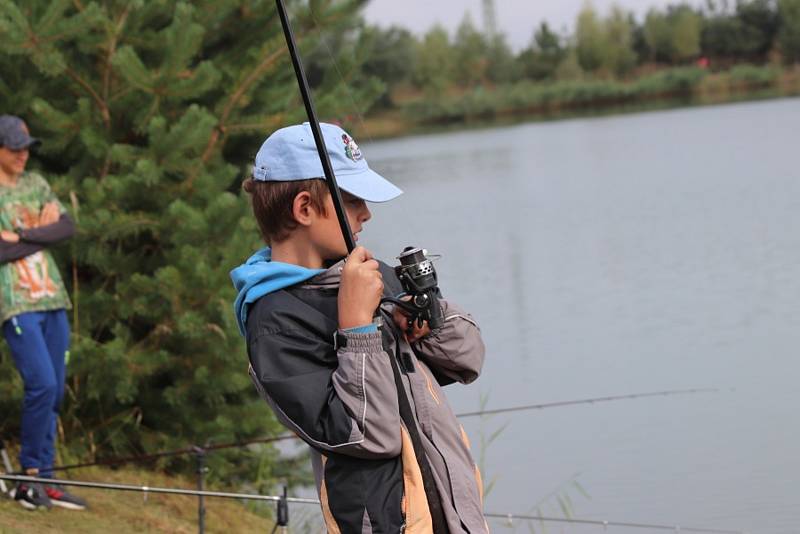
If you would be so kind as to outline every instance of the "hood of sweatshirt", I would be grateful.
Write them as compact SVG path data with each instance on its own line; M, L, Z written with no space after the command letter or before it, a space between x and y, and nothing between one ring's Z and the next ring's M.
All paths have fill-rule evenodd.
M238 293L234 303L234 311L240 332L244 337L246 333L246 324L249 307L260 298L268 294L310 279L326 271L325 269L311 269L292 264L271 261L271 251L270 247L265 247L254 254L243 264L231 271L230 276Z

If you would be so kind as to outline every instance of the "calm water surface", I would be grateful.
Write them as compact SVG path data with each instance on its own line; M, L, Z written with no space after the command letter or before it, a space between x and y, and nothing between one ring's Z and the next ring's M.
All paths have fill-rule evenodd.
M800 140L800 99L534 124L363 144L371 166L406 190L397 201L375 207L362 243L389 261L407 244L418 244L444 256L437 264L444 293L470 310L480 322L488 350L483 376L472 387L450 386L448 394L457 411L477 410L483 393L492 407L679 388L714 387L719 393L634 400L464 420L476 450L482 437L508 423L495 442L485 448L485 479L496 481L486 500L486 511L527 513L539 505L544 514L562 515L555 493L568 496L578 517L738 529L767 534L800 532L800 424L796 410L800 392ZM602 532L601 527L551 527L549 532ZM505 531L504 522L495 521L493 531ZM528 533L527 524L510 529Z

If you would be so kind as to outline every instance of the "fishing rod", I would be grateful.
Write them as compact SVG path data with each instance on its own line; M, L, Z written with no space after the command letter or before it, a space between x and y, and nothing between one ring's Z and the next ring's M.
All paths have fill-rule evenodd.
M204 446L194 446L148 454L118 458L113 458L91 462L78 463L62 466L53 467L48 471L63 471L96 466L110 466L128 463L146 462L166 457L176 456L190 454L201 454L206 452L231 448L241 448L253 444L261 444L293 439L300 439L292 434L287 434L274 437L264 438L258 438L246 441ZM13 473L10 469L8 472L12 474L22 474L22 472Z
M0 474L0 480L69 486L96 489L177 495L237 499L284 503L320 505L320 501L316 499L288 497L285 488L283 496L276 496L229 492L192 490L179 488L151 487L152 486L55 479L48 479L29 476ZM551 517L534 515L485 513L488 518L506 520L511 527L515 519L520 520L601 526L605 528L611 526L615 527L646 528L656 530L667 530L675 532L682 532L716 534L747 534L743 531L650 523Z
M320 160L327 185L329 189L342 233L347 247L348 253L353 251L356 245L350 226L345 213L340 192L325 145L309 86L296 45L292 29L282 0L276 0L276 5L298 83Z
M484 513L486 517L494 519L505 519L507 526L512 526L515 519L527 521L553 522L558 523L602 526L605 530L608 527L620 527L670 531L675 532L704 533L711 534L748 534L744 531L710 528L705 528L677 525L671 525L647 523L618 521L584 519L574 518L562 518L533 515Z
M503 413L560 407L585 404L591 404L621 400L625 400L659 396L668 396L718 392L720 390L713 388L696 388L694 389L684 389L622 395L600 397L584 399L527 405L496 409L483 410L479 411L456 414L458 418L467 418L471 417L493 415Z
M283 0L275 0L284 34L319 156L337 215L342 233L349 253L355 248L355 242L346 216L338 187L324 142L308 84L297 49ZM415 306L411 311L415 320L424 316L433 327L435 322L443 319L440 306L437 298L436 275L428 270L433 268L432 263L426 258L424 250L408 246L400 256L401 266L396 267L396 272L405 290L410 293L411 299L408 304ZM433 534L445 534L449 532L440 497L437 490L434 474L427 457L411 404L407 396L396 357L391 354L390 359L398 396L399 414L405 425L421 474L423 490L428 504Z
M143 485L135 485L71 480L42 478L29 476L0 474L0 479L19 482L38 483L50 485L72 486L86 488L127 491L133 491L147 493L156 493L189 496L226 498L276 502L280 501L284 497L241 493L193 490L178 488L170 488L154 487ZM319 500L313 499L286 497L287 502L303 504L319 504Z
M240 448L255 444L264 444L287 440L295 440L300 438L293 434L286 434L273 437L264 437L243 441L204 446L204 447L195 446L149 454L110 459L53 467L51 471L63 471L96 466L108 466L138 462L146 462L160 458L235 448ZM538 409L545 409L577 405L635 399L660 396L673 396L719 392L714 388L694 388L622 395L599 397L575 400L544 403L455 414L459 418L464 418L493 415L497 414ZM9 473L14 473L8 464L5 469ZM4 454L5 450L0 450Z

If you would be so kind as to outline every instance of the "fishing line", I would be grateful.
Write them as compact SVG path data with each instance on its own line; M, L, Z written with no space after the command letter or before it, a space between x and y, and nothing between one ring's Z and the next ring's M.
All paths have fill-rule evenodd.
M337 74L342 84L345 86L347 95L350 101L352 109L358 119L359 123L364 134L370 143L374 142L367 128L362 115L356 102L353 95L353 91L350 85L339 68L338 63L331 48L327 44L324 33L321 26L315 16L310 4L308 8L309 15L316 29L322 37L320 41L326 51Z
M493 415L503 413L577 405L586 404L592 404L604 402L660 396L685 395L693 394L719 392L717 388L696 388L694 389L672 390L644 393L600 397L584 399L518 406L505 408L484 410L473 412L455 414L460 418L466 418L480 416Z

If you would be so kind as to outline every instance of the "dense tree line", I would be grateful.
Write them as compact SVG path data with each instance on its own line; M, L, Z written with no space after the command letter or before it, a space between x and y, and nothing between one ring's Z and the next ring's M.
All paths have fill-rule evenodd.
M365 27L361 35L366 70L392 87L406 87L439 95L449 86L470 87L518 82L523 80L548 81L588 78L625 79L644 69L691 64L699 60L713 69L727 68L734 64L780 62L791 64L800 62L800 0L710 0L700 9L680 3L661 9L651 9L641 21L632 14L615 5L608 13L599 13L588 1L576 17L573 34L561 35L544 21L533 30L530 44L518 53L513 53L503 35L487 37L467 13L452 37L442 27L435 27L419 38L401 28ZM391 101L385 95L381 103L388 105Z

